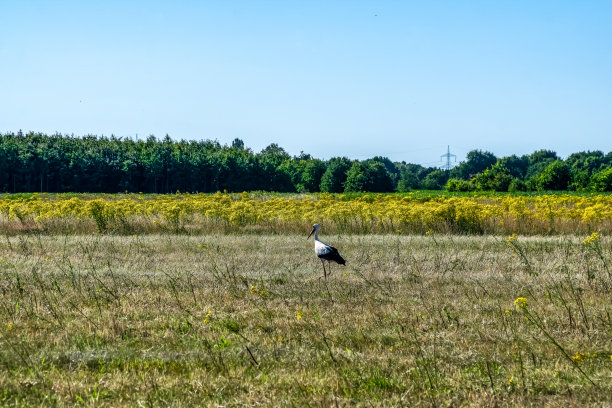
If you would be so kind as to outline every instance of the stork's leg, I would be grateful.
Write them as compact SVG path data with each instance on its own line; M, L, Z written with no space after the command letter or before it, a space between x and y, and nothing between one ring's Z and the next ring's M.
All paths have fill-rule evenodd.
M332 272L331 271L331 261L328 261L328 271L327 275L330 276L331 276Z
M324 275L319 277L319 280L321 277L325 277L323 278L327 279L327 273L324 265L324 261L325 260L321 259L322 264L324 273Z

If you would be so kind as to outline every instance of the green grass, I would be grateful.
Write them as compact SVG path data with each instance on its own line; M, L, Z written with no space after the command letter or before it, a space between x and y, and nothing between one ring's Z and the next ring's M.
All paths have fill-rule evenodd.
M515 197L520 196L533 197L543 195L568 195L587 197L598 195L610 195L612 192L565 191L546 191L512 192L479 191L471 192L451 192L444 190L414 190L414 191L403 193L383 193L400 196L409 196L420 199L427 200L439 197ZM34 199L41 198L54 199L58 198L63 199L68 199L74 197L87 200L92 199L102 198L106 200L117 200L127 198L136 198L153 199L164 194L145 193L78 193L43 193L29 192L27 193L0 193L0 199ZM330 193L282 193L262 191L253 191L248 193L251 198L264 200L275 197L294 198L309 198L316 197ZM337 196L342 195L344 200L348 200L369 195L375 196L380 193L358 192L349 192L351 193L331 194ZM234 198L239 199L241 193L230 193Z
M522 406L526 405L605 406L612 403L612 279L610 275L611 241L607 237L588 246L575 237L519 237L512 246L500 237L334 235L323 238L336 246L347 260L347 268L334 265L328 281L316 279L323 272L305 236L183 236L171 235L127 236L62 236L20 235L0 240L0 406L139 406L250 406ZM514 308L517 297L527 298L527 308Z
M406 193L384 193L402 196L410 196L421 199L430 199L438 197L518 197L522 196L531 197L535 197L543 195L567 195L588 197L598 195L608 195L612 194L611 192L568 191L555 191L551 190L543 191L511 192L482 191L460 192L454 192L443 190L414 190ZM362 193L344 193L343 195L348 199L359 197L366 195L375 195L378 193L370 193L364 192Z

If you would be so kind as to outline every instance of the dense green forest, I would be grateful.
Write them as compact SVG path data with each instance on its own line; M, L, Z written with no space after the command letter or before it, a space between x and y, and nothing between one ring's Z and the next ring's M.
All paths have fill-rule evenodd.
M261 190L283 192L347 192L360 191L381 192L446 189L450 191L545 191L549 190L612 191L612 152L593 151L576 153L563 160L552 150L540 150L528 155L497 158L493 153L477 150L470 151L465 160L449 171L377 157L361 161L338 157L323 161L304 153L293 157L277 144L272 144L256 154L237 138L228 146L215 141L173 141L169 136L159 139L152 136L145 140L135 141L127 138L87 136L81 137L19 132L0 134L0 192L139 192L152 193L229 191L234 192Z

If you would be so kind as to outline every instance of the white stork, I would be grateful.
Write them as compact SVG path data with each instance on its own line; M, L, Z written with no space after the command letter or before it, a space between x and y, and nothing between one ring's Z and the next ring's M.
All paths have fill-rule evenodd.
M310 233L307 238L308 240L314 232L314 250L319 259L321 260L324 272L323 276L326 280L328 274L325 268L324 261L327 260L329 264L329 262L334 261L339 264L345 265L345 260L342 258L337 249L328 244L324 243L318 239L318 235L320 228L320 224L314 224ZM331 273L331 266L330 268L330 275Z

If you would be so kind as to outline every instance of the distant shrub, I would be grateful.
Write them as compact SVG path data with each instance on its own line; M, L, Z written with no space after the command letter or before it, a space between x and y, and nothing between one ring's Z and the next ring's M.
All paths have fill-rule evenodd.
M602 192L607 191L612 191L612 167L598 172L594 174L591 180L590 187L592 191Z
M429 190L441 190L445 186L447 179L447 174L443 170L437 169L427 175L424 179L422 183L422 188Z
M567 190L571 178L569 166L560 160L556 160L543 169L536 179L536 186L539 191L552 190Z
M523 181L517 178L514 178L511 182L508 188L509 193L510 192L522 192L527 191L527 184Z
M475 177L472 181L476 186L480 190L508 191L509 186L513 178L507 169L503 165L498 162Z
M445 189L450 192L462 192L475 191L475 186L472 182L460 179L450 178L446 184Z

